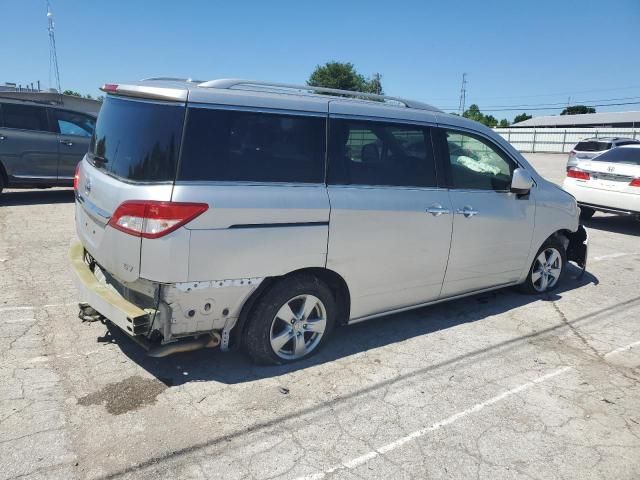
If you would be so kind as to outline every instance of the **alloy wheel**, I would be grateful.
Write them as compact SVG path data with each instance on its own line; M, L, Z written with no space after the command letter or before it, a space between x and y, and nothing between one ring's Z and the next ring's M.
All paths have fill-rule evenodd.
M532 269L531 276L532 285L536 291L542 293L554 287L559 280L562 270L562 256L556 248L550 247L544 250L537 256Z
M326 329L327 318L325 306L320 299L312 295L305 294L297 296L287 301L277 312L272 322L270 332L270 341L273 352L281 358L291 360L302 358L314 350L319 344Z

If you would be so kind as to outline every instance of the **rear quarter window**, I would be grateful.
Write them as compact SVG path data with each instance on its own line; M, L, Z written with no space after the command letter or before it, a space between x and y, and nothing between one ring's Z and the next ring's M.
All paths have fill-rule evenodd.
M324 182L324 171L326 119L322 117L244 111L222 110L192 107L188 109L187 119L178 180L191 181L234 181L257 182L313 183Z
M181 105L124 99L108 96L101 108L89 148L89 160L95 167L121 179L139 182L165 182L174 180L183 126L185 107Z

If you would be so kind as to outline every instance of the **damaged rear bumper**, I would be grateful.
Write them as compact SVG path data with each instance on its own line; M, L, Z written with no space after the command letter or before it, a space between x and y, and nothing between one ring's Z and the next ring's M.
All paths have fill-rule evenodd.
M86 252L82 243L77 242L70 247L69 258L74 274L74 282L79 293L80 306L83 317L108 320L149 351L150 356L165 356L173 353L220 345L223 351L230 347L230 332L234 328L245 301L261 282L262 278L253 278L177 283L160 283L142 279L127 283L122 282L103 269Z
M150 324L150 313L128 301L108 285L99 281L85 261L85 254L83 245L77 241L70 247L69 258L74 274L74 282L79 294L80 304L87 304L132 337L148 331Z

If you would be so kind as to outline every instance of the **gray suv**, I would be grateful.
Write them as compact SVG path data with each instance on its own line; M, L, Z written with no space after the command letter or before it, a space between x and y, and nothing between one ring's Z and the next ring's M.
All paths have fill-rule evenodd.
M94 100L81 99L57 94L34 92L24 93L2 92L0 96L0 193L5 187L22 188L66 186L73 185L75 167L87 151L90 139L95 127L96 118L100 103Z
M569 260L585 268L587 240L574 197L542 178L512 146L486 126L415 101L339 90L228 79L201 82L158 79L129 84L109 84L102 87L107 93L87 155L78 166L75 217L79 241L69 249L85 320L109 320L157 356L204 347L242 347L259 363L285 363L308 357L325 344L334 327L516 284L526 292L540 294L557 287Z

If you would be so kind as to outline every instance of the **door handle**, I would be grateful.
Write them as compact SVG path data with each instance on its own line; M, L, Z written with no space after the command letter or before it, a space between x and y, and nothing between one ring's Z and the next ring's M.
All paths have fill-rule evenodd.
M471 207L470 206L466 206L461 209L457 209L456 213L464 215L467 218L477 215L479 212Z
M427 208L425 212L430 213L434 216L439 216L443 214L450 214L449 209L443 207L442 205L438 204L434 204Z
M59 139L59 143L68 146L73 146L73 142L68 140L65 140L61 139L60 141Z
M7 137L4 135L0 135L0 141L2 141L6 139Z

